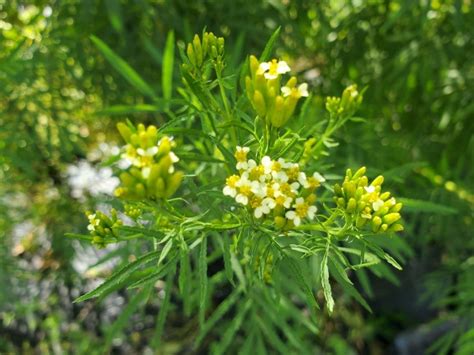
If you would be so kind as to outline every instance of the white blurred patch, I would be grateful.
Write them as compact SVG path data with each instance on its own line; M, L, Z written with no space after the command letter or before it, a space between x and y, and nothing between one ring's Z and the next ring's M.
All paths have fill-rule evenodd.
M113 176L112 169L108 167L100 168L94 166L85 160L83 160L74 165L70 165L67 169L66 175L68 183L71 188L71 194L74 198L83 199L88 193L92 196L97 196L101 194L112 195L114 191L119 184L119 179Z

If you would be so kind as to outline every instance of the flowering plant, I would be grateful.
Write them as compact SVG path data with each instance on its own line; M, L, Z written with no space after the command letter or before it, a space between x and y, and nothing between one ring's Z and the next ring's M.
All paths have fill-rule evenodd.
M354 273L368 283L364 269L368 268L379 276L392 277L384 262L400 269L399 263L387 253L389 249L401 257L399 239L393 233L403 230L400 212L402 205L381 188L383 176L376 177L370 184L364 166L353 173L349 168L343 181L332 186L331 180L342 180L323 162L336 144L333 135L351 119L362 101L362 93L352 84L340 96L326 99L326 114L311 122L311 107L317 105L306 83L298 83L295 76L286 78L291 69L285 61L274 59L268 61L278 31L270 40L261 57L250 56L240 69L227 67L223 39L206 32L181 49L181 73L183 86L177 89L180 100L166 100L162 113L168 120L159 127L119 123L117 127L126 143L116 166L120 181L115 194L129 220L123 223L116 211L110 218L102 213L89 214L91 236L81 236L101 246L117 242L139 243L136 254L98 287L77 299L83 301L110 293L123 286L138 290L137 297L149 299L153 287L160 279L164 294L157 319L155 345L159 344L168 310L173 302L182 302L184 317L193 318L196 313L200 328L192 341L193 347L198 348L206 338L214 340L214 349L221 354L229 348L251 347L253 343L261 341L270 347L285 347L277 333L282 332L289 342L289 349L305 351L311 348L306 337L316 332L318 322L315 316L324 302L329 313L336 309L331 282L331 277L348 296L370 309L350 278ZM216 303L218 290L226 290L224 300ZM174 47L170 45L166 47L171 56ZM239 330L246 337L235 337Z

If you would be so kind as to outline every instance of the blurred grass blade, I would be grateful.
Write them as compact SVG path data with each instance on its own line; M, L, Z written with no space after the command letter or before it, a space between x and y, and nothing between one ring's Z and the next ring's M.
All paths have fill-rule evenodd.
M275 43L279 36L281 29L280 25L273 33L270 38L266 45L262 54L259 58L260 62L267 61L270 59L270 56L273 50Z
M428 201L418 200L406 198L397 198L398 201L403 203L404 207L404 211L421 212L433 213L438 214L446 215L451 214L456 214L459 212L454 208L438 204Z
M200 248L198 264L199 280L199 321L202 327L203 323L204 324L207 293L208 284L207 273L207 262L206 258L207 254L207 238L203 235Z
M174 43L175 41L174 36L174 32L170 31L167 36L163 57L162 74L162 83L163 97L168 100L171 99L172 95L173 70L174 68Z
M110 64L132 85L144 95L154 99L157 97L154 91L129 64L120 57L106 44L96 36L92 35L91 38L92 41L101 52Z
M105 4L107 8L107 12L111 25L120 35L123 31L122 8L121 5L120 0L105 0Z

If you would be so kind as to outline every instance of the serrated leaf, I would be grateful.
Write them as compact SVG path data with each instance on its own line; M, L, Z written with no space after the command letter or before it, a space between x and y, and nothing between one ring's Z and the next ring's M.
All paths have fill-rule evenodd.
M183 303L184 311L185 315L189 315L191 310L191 282L190 267L190 263L189 256L186 250L183 249L181 250L180 261L179 286L180 292L183 299Z
M232 285L234 285L233 274L231 259L230 243L229 238L228 236L224 235L222 237L222 244L224 263L225 273L227 278Z
M325 299L329 313L332 313L335 305L334 300L332 294L331 286L329 280L329 271L327 263L328 259L327 260L327 255L326 253L322 260L321 265L321 282Z
M103 283L95 289L79 297L73 301L75 303L84 301L99 296L103 293L119 284L126 279L133 273L141 267L159 258L161 251L153 251L140 257L133 262L126 265L116 272Z
M156 95L154 91L129 64L119 56L104 42L96 36L92 35L91 38L92 41L104 56L107 60L127 81L144 95L154 99Z

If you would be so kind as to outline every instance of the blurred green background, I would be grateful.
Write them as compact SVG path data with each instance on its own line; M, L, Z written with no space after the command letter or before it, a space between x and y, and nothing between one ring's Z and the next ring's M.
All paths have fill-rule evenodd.
M0 0L0 288L0 353L83 353L103 342L128 298L125 292L97 304L72 304L72 300L110 271L113 261L94 267L105 253L64 237L64 232L84 233L87 222L82 211L111 201L110 194L117 181L100 162L116 152L119 140L114 128L119 119L160 124L168 118L158 112L131 112L122 107L150 103L109 64L91 41L92 34L104 41L160 93L162 54L168 32L173 31L179 47L205 28L225 37L229 68L234 68L249 54L259 54L273 31L282 26L275 55L284 58L318 98L339 94L345 86L354 83L367 88L359 115L365 122L352 122L338 133L339 148L333 150L334 171L366 164L374 174L383 173L391 190L406 200L406 242L408 255L403 272L394 273L392 283L375 279L360 286L375 311L371 315L340 294L335 314L322 320L321 331L313 341L323 353L420 354L429 350L434 353L455 352L466 354L474 353L474 158L474 6L471 0L423 1L357 0L347 1L275 0L175 1L157 0L92 0L32 1ZM157 309L149 309L146 314L138 314L112 343L113 353L141 353L146 350ZM179 340L193 335L193 325L170 321L163 353L186 353L191 351ZM180 85L178 70L174 70L176 86Z

